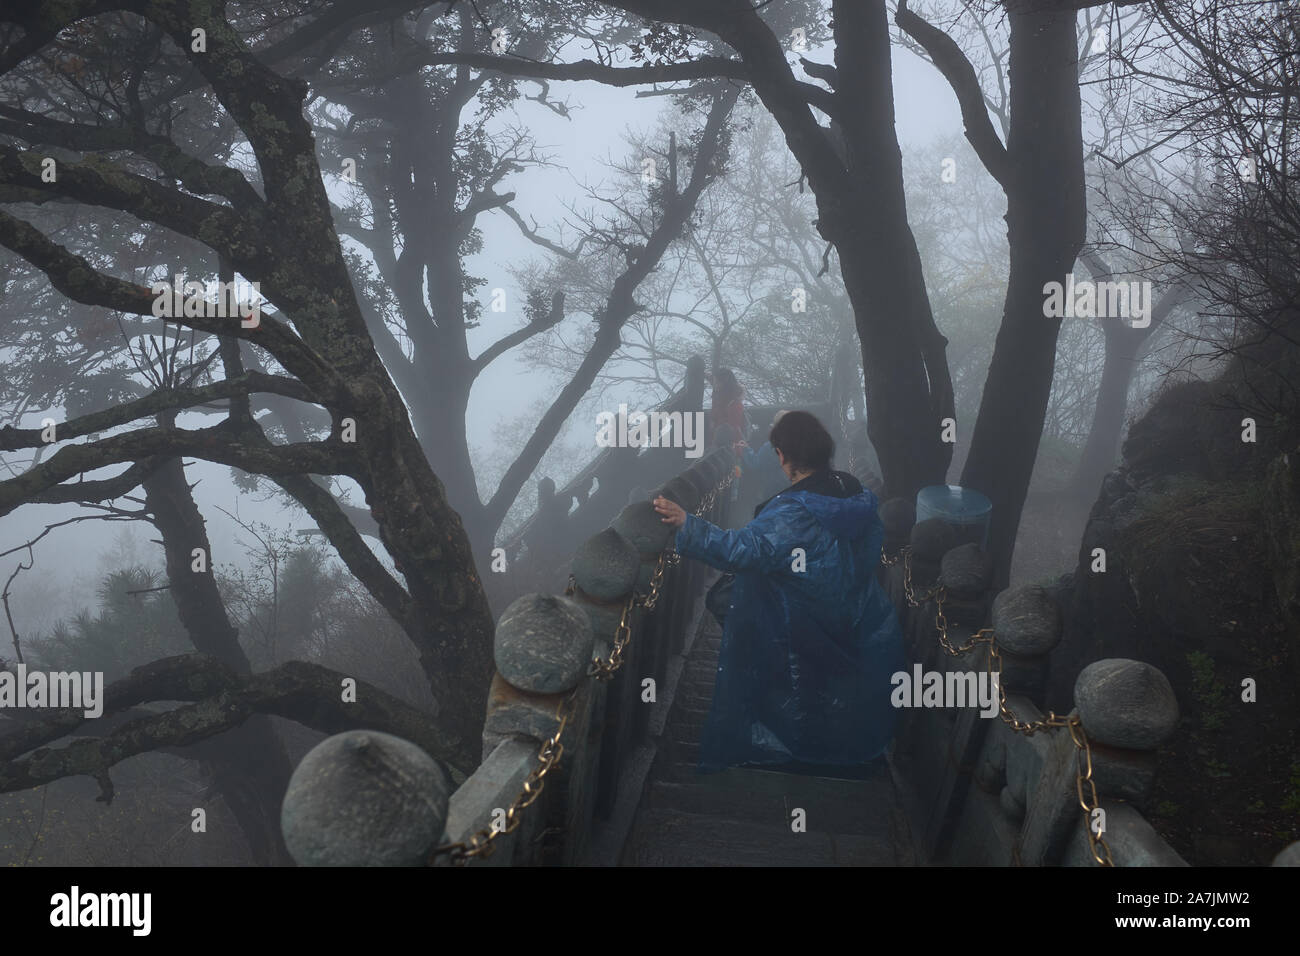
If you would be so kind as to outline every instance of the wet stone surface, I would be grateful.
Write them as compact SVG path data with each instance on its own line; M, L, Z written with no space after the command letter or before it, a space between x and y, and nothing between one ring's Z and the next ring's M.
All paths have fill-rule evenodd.
M282 807L281 826L287 847L295 860L302 866L422 866L443 833L452 784L441 766L419 747L394 735L373 731L349 731L323 740L305 756L291 777Z
M1177 725L1179 713L1176 698L1168 680L1161 671L1143 662L1121 659L1106 659L1091 664L1080 673L1075 685L1075 702L1088 737L1111 746L1138 749L1153 749L1170 736Z
M608 528L583 542L575 554L571 565L577 585L587 594L600 601L611 601L624 596L632 590L640 567L640 552L635 545L612 528Z
M932 518L915 524L911 531L910 542L914 558L929 563L938 564L944 555L957 544L956 533L951 525L938 518Z
M991 556L980 550L977 544L969 543L952 549L945 554L940 564L940 579L948 590L962 594L977 594L989 587L992 579L993 566Z
M1059 642L1062 626L1059 608L1044 588L1031 586L1006 590L999 594L993 603L992 620L999 646L1015 654L1026 656L1040 656L1047 653Z
M497 625L494 644L494 657L497 669L504 679L517 689L537 693L558 693L576 686L592 660L593 636L591 623L586 613L572 600L552 595L530 594L519 598L503 611Z

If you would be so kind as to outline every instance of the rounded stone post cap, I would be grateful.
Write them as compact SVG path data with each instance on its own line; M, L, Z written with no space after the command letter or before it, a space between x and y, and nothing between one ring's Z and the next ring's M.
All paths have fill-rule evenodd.
M679 477L690 484L702 498L706 494L713 489L717 482L705 469L699 466L693 466L682 473Z
M913 555L918 559L936 564L941 560L942 556L956 544L956 532L948 523L939 518L932 518L917 523L911 528L910 541Z
M1300 866L1300 841L1292 843L1279 852L1272 862L1271 866Z
M1143 750L1155 749L1175 731L1179 716L1177 701L1169 681L1160 670L1146 663L1127 659L1104 659L1091 664L1080 672L1074 687L1075 704L1085 731L1089 738L1111 746Z
M640 563L640 552L635 545L612 528L607 528L586 540L575 552L572 562L572 572L578 586L588 595L600 601L616 600L630 593L634 586Z
M992 608L992 621L998 644L1011 653L1026 656L1041 656L1047 654L1061 638L1061 617L1059 608L1045 589L1033 585L1001 591L994 600Z
M940 563L940 580L949 591L965 594L976 594L985 590L990 586L993 574L993 564L991 556L980 549L977 544L967 543L952 549L945 553Z
M640 553L657 553L667 546L674 534L674 529L664 523L649 500L635 501L624 508L611 524L611 528L624 538Z
M915 523L915 503L908 498L896 497L884 501L879 507L879 515L883 524L888 538L893 541L902 541L907 539L911 529Z
M690 514L701 504L702 494L694 485L681 476L677 476L668 481L659 492L662 496L677 503Z
M281 827L286 846L295 861L302 866L421 866L442 838L452 786L443 767L417 745L388 733L355 729L329 737L308 752L291 776L281 808Z
M498 671L509 684L522 691L549 694L564 692L576 686L592 661L594 638L589 618L576 603L564 597L534 593L521 596L503 611L497 624L494 642L494 659Z

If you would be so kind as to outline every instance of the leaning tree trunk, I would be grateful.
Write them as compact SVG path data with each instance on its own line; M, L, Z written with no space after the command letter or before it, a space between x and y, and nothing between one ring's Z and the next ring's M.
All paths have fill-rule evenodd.
M201 513L194 500L179 458L164 461L143 484L148 508L162 536L171 595L181 621L197 651L215 657L242 674L251 674L250 664L238 642L238 631L230 622L213 576L211 548ZM286 751L269 718L256 714L243 725L195 747L245 836L255 861L261 865L292 865L279 829L280 807L292 768ZM203 550L206 571L193 571L193 549Z
M1089 502L1095 498L1102 480L1115 464L1124 428L1131 382L1155 332L1173 311L1191 297L1191 290L1186 283L1178 283L1162 295L1151 311L1149 324L1143 328L1134 328L1113 317L1102 320L1105 343L1105 356L1093 420L1085 447L1070 483L1070 496ZM1085 255L1096 280L1113 280L1108 270L1093 268L1095 261Z
M1010 270L1005 306L961 484L987 494L993 505L989 545L994 561L996 586L1007 586L1020 519L1035 461L1051 389L1060 319L1044 316L1044 284L1065 281L1083 244L1086 216L1075 10L1059 12L1010 10L1010 125L1007 147L1009 173L1007 181Z
M1130 387L1146 337L1144 331L1125 328L1118 321L1105 326L1105 356L1093 419L1086 443L1070 484L1070 496L1084 501L1095 498L1103 478L1114 467L1124 427Z

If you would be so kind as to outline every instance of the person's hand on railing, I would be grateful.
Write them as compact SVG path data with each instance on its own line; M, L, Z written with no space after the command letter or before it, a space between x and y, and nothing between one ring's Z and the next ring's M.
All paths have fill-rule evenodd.
M662 516L662 521L677 529L681 528L685 524L686 513L680 505L660 495L653 500L654 509Z

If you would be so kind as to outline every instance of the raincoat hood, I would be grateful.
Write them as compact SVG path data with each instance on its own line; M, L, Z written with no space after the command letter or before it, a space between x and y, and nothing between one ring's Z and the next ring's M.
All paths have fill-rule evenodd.
M807 508L822 527L836 537L853 540L867 535L872 531L877 511L877 499L872 491L864 489L861 493L843 498L833 497L806 491L795 491L782 496L797 500Z

